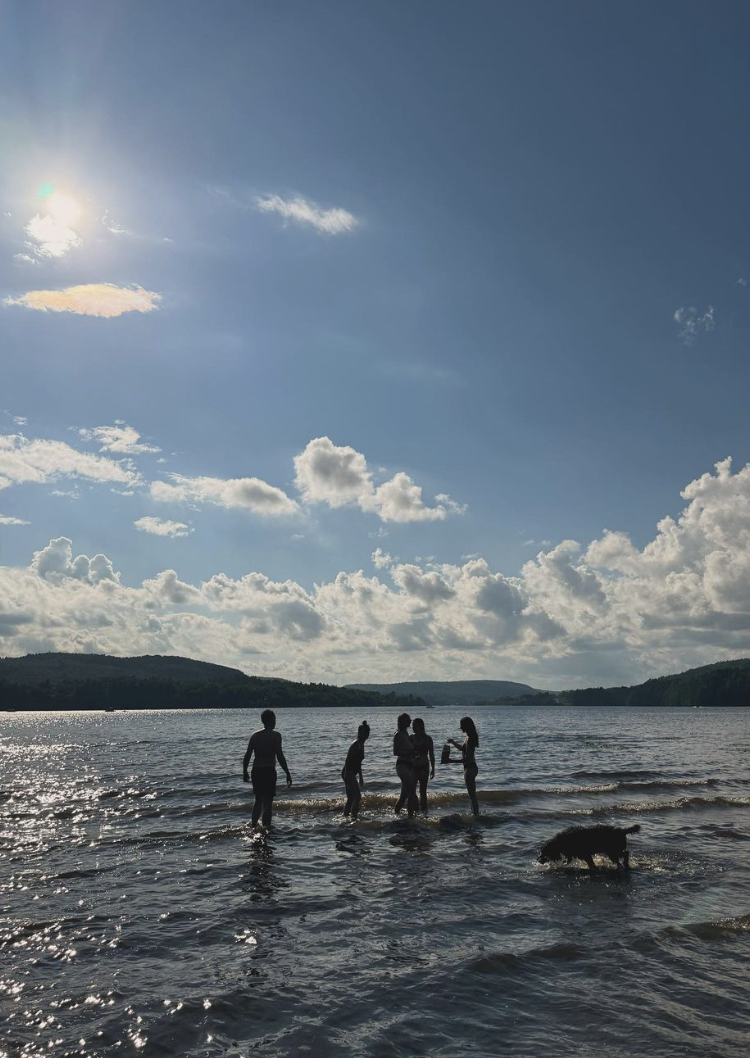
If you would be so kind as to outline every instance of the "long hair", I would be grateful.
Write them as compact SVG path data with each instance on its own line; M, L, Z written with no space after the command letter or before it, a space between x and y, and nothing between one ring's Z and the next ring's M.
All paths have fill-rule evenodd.
M397 721L397 726L399 731L403 731L407 730L412 721L408 713L403 713L398 716Z
M460 729L469 737L469 743L476 747L479 745L479 736L474 722L471 717L466 716L461 719L460 724Z
M362 738L366 739L370 733L370 727L367 721L363 721L359 726L358 731L358 738Z
M415 733L420 734L425 734L425 724L423 719L419 718L415 718L412 722L412 727Z

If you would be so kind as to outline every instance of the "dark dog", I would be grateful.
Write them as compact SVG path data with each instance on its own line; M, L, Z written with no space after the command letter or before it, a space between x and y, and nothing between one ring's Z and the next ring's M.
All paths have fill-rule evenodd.
M538 862L558 861L564 858L569 865L574 857L585 861L591 871L597 869L592 856L597 853L604 854L619 867L622 859L625 870L629 868L629 853L627 849L627 835L641 831L639 825L623 828L606 825L600 825L589 827L571 827L559 833L542 847Z

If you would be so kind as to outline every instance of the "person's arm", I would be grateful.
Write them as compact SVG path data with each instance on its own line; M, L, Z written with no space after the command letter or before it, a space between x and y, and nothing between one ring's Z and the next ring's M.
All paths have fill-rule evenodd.
M254 749L253 740L253 736L251 736L243 761L243 782L250 782L250 777L248 773L248 765Z
M360 765L358 776L360 788L364 788L364 783L362 767Z
M277 733L278 740L276 750L276 755L280 765L285 773L288 787L292 787L292 778L284 755L282 749L282 740L281 735Z
M432 738L428 736L428 752L431 772L430 778L434 778L435 772L435 767L434 744Z

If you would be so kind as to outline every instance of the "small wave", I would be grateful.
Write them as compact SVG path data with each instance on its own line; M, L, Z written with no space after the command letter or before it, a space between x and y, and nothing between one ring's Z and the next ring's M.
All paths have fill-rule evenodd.
M665 941L682 940L693 937L702 941L719 940L750 931L750 912L736 916L670 925L651 933L643 935L635 939L630 946L638 950L648 949L658 947Z
M606 814L639 814L678 810L689 808L740 807L748 807L750 803L750 797L734 797L722 795L717 795L712 797L688 796L662 801L657 800L638 802L620 802L607 806L599 806L574 810L569 814L583 816L596 816Z
M496 973L506 971L515 972L525 964L529 962L541 960L545 961L566 962L575 960L585 954L584 949L576 945L565 943L560 943L549 946L533 948L524 952L501 952L485 955L471 960L466 967L470 972L481 973Z

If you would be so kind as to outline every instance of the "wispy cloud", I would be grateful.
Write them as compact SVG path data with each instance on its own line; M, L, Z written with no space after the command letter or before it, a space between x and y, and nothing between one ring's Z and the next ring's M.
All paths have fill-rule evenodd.
M300 196L286 200L277 195L255 197L255 206L260 212L276 213L284 219L312 227L324 234L340 234L353 231L359 222L355 216L343 208L324 209L312 202Z
M94 428L81 428L77 431L83 439L89 441L96 441L100 443L100 451L106 451L131 455L146 453L157 453L162 450L158 447L140 442L141 434L122 420L117 420L113 426L102 426Z
M43 484L56 481L62 477L82 478L101 483L113 483L131 486L140 483L139 475L128 460L116 461L106 457L80 452L63 442L43 439L30 440L20 434L0 435L0 490L15 484L32 483Z
M0 525L15 526L29 525L29 522L12 516L7 516L0 514Z
M134 522L134 525L137 530L162 537L177 538L187 537L192 530L187 524L182 522L163 519L151 516L143 516Z
M135 285L131 287L121 287L108 283L73 286L59 290L37 290L15 297L4 298L4 304L10 306L22 306L40 311L67 312L104 318L115 318L132 311L146 313L156 309L162 295Z
M672 317L679 327L679 334L686 344L692 344L699 333L713 331L715 324L714 307L709 305L702 316L694 306L677 308Z

